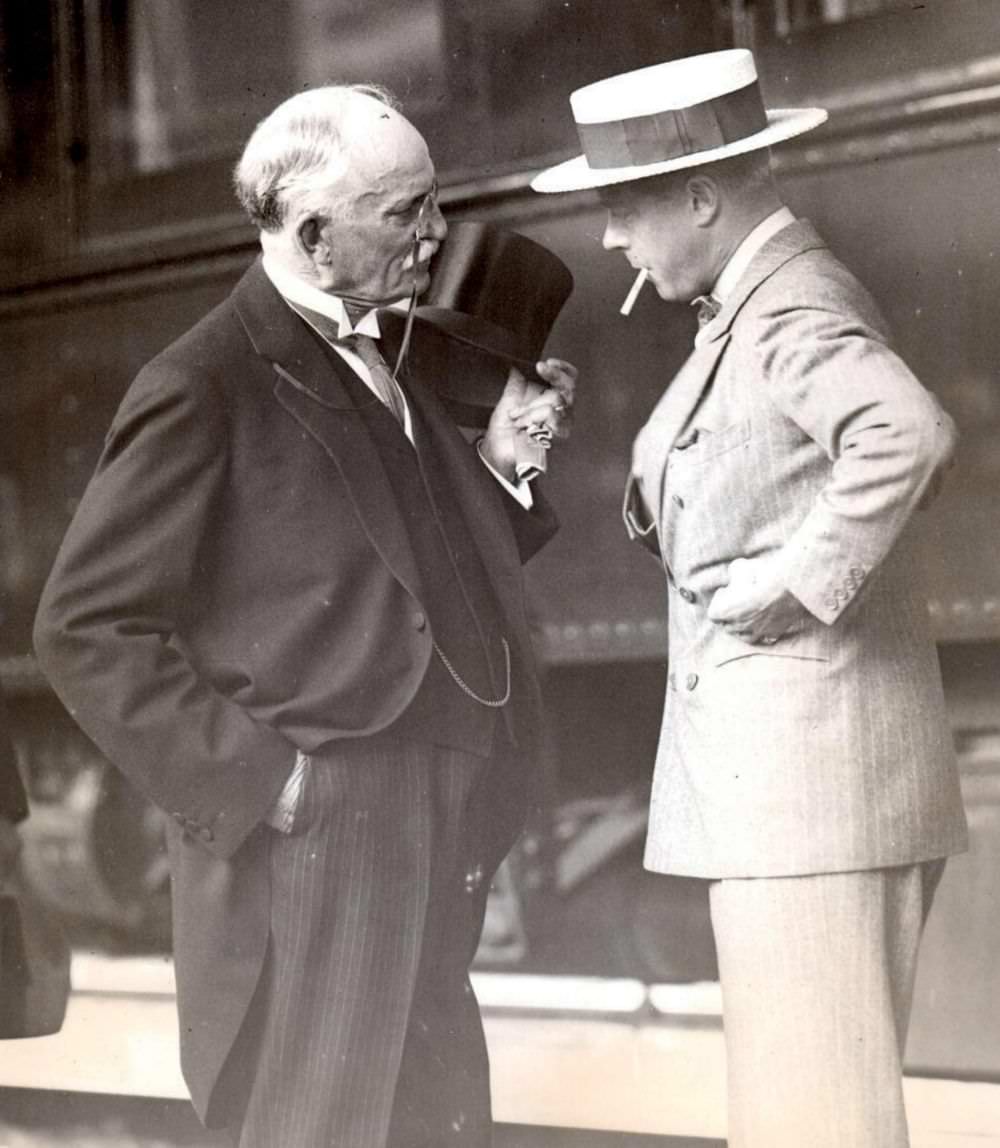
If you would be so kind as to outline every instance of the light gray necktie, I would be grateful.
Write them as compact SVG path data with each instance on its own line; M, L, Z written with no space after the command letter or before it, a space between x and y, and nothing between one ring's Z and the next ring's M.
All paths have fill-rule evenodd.
M341 346L357 354L369 371L373 390L394 416L404 430L406 425L405 404L402 394L378 348L376 341L371 337L354 332L342 339L339 335L339 324L328 316L296 303L290 303L293 309L328 342L336 346Z
M373 389L404 429L406 422L406 409L402 393L381 353L375 340L369 336L356 333L336 341L341 345L355 352L369 370Z

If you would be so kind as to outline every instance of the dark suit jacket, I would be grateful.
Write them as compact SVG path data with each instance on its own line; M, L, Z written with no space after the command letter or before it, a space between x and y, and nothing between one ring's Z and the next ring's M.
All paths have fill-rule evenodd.
M9 733L8 717L2 693L0 696L0 817L16 823L27 816L28 809L25 791L19 774L14 750Z
M174 879L174 939L185 1074L202 1113L246 1008L263 961L269 923L263 817L282 788L298 749L307 752L333 739L374 734L390 725L416 695L433 653L419 573L382 464L324 350L272 287L258 262L221 305L144 369L127 392L109 434L101 461L67 534L39 606L35 643L42 666L75 719L114 764L174 819L169 837ZM517 742L529 754L535 739L538 699L519 567L555 530L545 503L527 513L505 494L419 379L409 386L493 581L515 662Z

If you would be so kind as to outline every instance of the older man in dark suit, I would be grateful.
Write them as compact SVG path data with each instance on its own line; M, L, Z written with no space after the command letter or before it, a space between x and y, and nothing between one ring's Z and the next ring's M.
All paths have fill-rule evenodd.
M539 704L519 568L555 530L545 502L516 480L515 451L533 424L564 433L576 372L560 360L538 363L541 385L513 372L478 448L468 445L421 378L394 379L378 349L378 308L427 287L429 261L446 234L431 160L422 137L376 88L327 88L292 97L256 128L236 171L237 191L260 232L263 254L226 301L143 370L125 397L41 601L35 636L42 665L75 718L114 763L168 814L183 1071L203 1119L237 1126L243 1148L305 1148L488 1144L490 1137L489 1069L478 1010L468 979L491 875L520 831Z

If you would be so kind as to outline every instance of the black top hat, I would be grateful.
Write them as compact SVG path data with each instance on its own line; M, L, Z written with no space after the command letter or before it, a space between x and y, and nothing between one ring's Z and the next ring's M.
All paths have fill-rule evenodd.
M409 368L432 384L461 423L472 426L485 425L503 390L511 364L532 375L552 327L573 286L572 274L561 260L544 246L518 233L480 222L460 221L449 224L448 234L431 265L430 285L418 301L408 356ZM401 315L390 313L385 335L391 344L398 339Z

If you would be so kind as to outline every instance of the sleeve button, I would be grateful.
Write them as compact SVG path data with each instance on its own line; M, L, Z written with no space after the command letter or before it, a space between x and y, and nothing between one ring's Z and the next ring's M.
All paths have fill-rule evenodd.
M422 611L416 611L413 615L412 620L414 628L418 631L426 630L427 622L426 614Z

